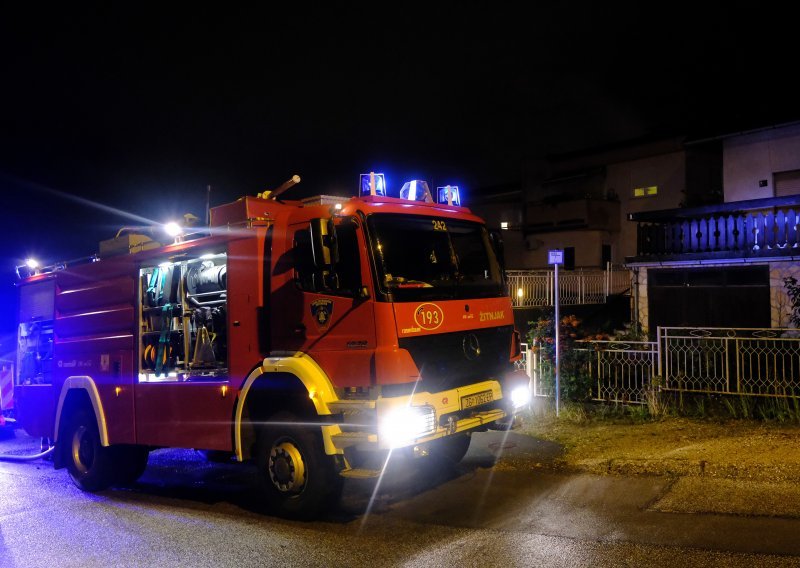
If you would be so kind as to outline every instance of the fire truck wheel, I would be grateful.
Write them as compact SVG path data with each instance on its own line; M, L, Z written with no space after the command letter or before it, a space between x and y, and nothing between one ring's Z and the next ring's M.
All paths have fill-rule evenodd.
M273 425L262 429L258 436L256 458L262 490L270 508L279 515L296 519L307 519L315 517L336 501L341 493L342 479L336 470L334 458L325 454L319 428L299 426L302 420L290 412L279 412L268 419ZM275 423L285 423L287 426L276 426Z
M122 485L126 485L134 483L141 477L145 470L148 462L149 454L148 448L142 446L128 445L122 446L114 447L115 453L116 473L116 481Z
M471 441L471 437L465 433L460 433L438 440L434 444L434 449L433 454L450 463L455 464L461 461L468 451Z
M93 492L102 490L110 486L116 480L112 447L102 447L95 417L92 413L84 409L80 409L72 414L67 425L64 439L67 446L67 468L74 483L83 490Z

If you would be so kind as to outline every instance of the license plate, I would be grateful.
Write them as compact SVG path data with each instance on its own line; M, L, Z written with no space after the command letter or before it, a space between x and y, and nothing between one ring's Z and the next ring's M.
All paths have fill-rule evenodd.
M461 398L461 408L466 409L484 404L494 400L492 391L484 391L470 395L465 396Z

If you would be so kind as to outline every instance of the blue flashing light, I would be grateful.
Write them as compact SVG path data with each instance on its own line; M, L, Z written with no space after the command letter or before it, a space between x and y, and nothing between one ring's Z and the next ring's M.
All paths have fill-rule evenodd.
M400 198L411 201L433 202L433 201L429 187L426 181L422 180L411 180L403 185L400 192Z
M386 196L386 189L385 174L372 172L370 173L360 175L360 196L373 195Z
M446 204L450 205L461 206L459 187L454 185L448 185L446 186L437 187L437 200L439 204Z

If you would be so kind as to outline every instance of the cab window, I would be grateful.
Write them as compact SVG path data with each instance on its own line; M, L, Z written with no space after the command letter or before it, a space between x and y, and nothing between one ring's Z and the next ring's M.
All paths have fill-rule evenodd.
M328 273L318 270L314 266L309 232L307 228L297 230L293 237L293 257L295 269L295 278L297 286L304 291L335 295L352 296L356 295L362 283L360 257L357 234L357 222L351 218L346 218L336 225L336 233L339 258L332 271Z

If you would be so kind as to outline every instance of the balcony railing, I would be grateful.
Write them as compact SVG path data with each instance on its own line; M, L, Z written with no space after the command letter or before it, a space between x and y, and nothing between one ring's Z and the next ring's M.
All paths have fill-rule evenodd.
M559 300L561 305L605 304L609 296L628 293L630 289L630 271L619 267L609 266L607 270L595 269L581 269L573 271L559 270ZM550 306L554 304L555 283L553 270L508 270L506 275L513 308L521 308Z
M800 255L800 195L734 202L688 209L678 209L632 214L629 219L638 222L637 233L637 256L630 261L643 261L656 257L660 260L706 258L735 258L789 256Z

